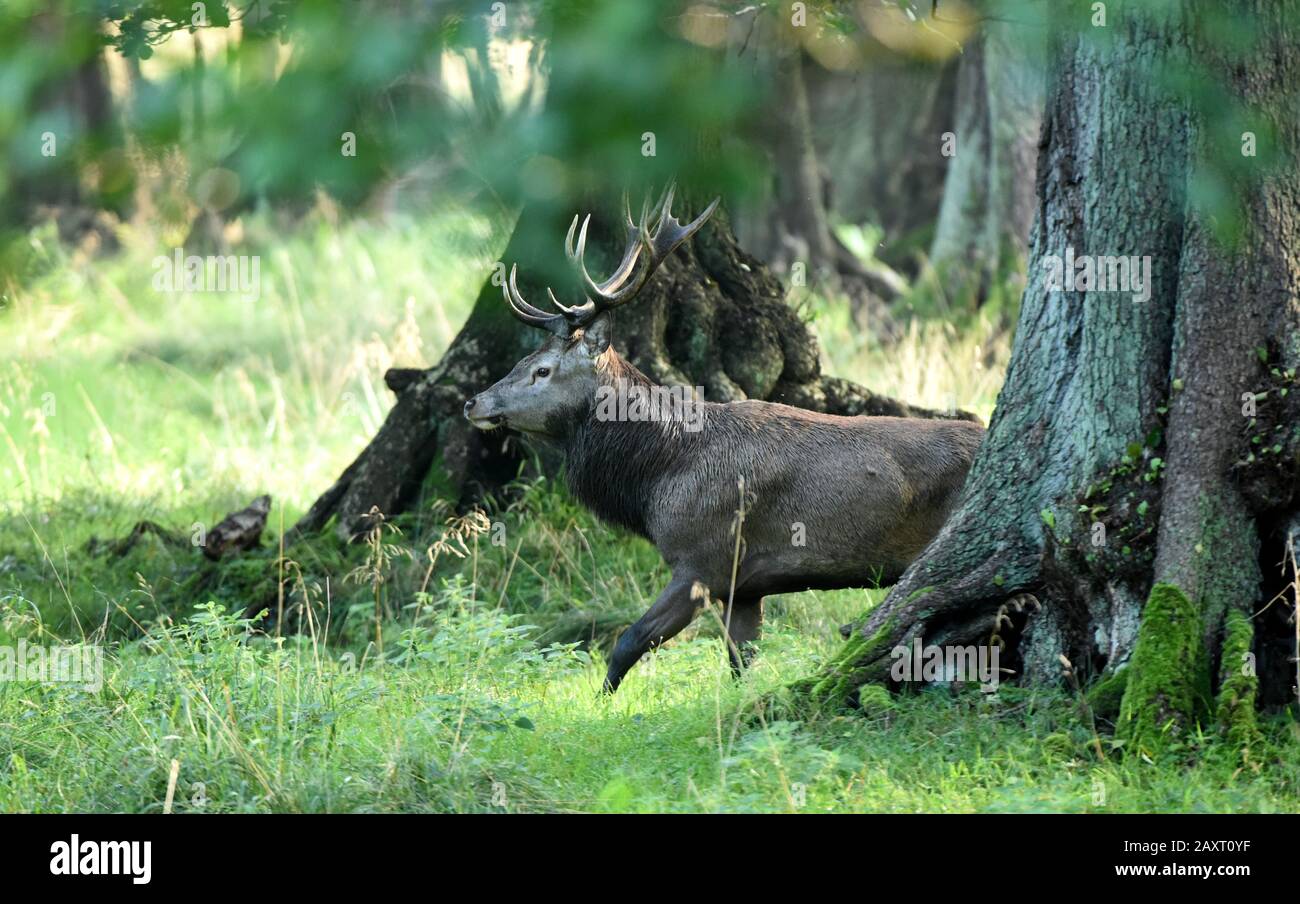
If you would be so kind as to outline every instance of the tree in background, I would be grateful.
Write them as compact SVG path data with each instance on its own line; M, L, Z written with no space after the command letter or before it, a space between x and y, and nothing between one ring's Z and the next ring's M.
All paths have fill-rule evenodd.
M1023 271L1035 208L1033 174L1037 158L1040 120L1043 102L1041 78L1033 45L1042 41L1042 29L1034 23L990 20L984 22L964 49L957 68L954 119L949 129L953 145L929 253L935 283L950 302L962 308L983 303L994 288L1003 284L1010 274Z
M941 136L953 128L957 74L962 56L955 54L938 61L918 60L884 47L867 68L849 73L814 67L807 73L817 150L826 170L830 187L829 214L842 223L877 225L883 234L875 255L904 276L916 277L929 244L942 199L949 158L940 153Z
M5 165L0 168L0 236L26 225L28 215L52 215L65 238L75 238L95 226L98 211L122 211L130 196L134 182L122 146L121 123L110 92L97 19L80 15L75 3L57 2L24 8L21 2L0 11L0 50L5 78L7 115L0 117L0 147Z
M1042 24L1032 17L1008 19L997 14L1026 12L1017 5L988 3L974 9L958 5L924 12L908 5L831 7L808 24L779 29L766 75L775 86L769 126L757 138L772 158L772 188L740 218L741 240L783 274L806 268L809 282L847 294L865 326L886 339L897 332L887 307L909 290L895 269L914 277L924 273L943 309L972 310L1012 274L1022 271L1033 211L1033 178L1041 108ZM882 233L876 247L851 250L836 232L839 224L876 226ZM761 36L747 35L748 44L762 46Z

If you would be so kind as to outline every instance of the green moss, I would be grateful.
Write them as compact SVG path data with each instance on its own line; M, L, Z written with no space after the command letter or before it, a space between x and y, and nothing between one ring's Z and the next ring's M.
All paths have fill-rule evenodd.
M871 677L869 663L876 658L884 645L890 642L894 622L891 618L869 638L855 631L841 649L827 664L819 676L790 685L789 690L794 696L794 706L804 715L814 715L843 708L852 693Z
M865 684L860 687L858 692L859 708L864 716L870 718L881 717L891 712L896 708L892 697L887 688L878 684Z
M1137 642L1129 668L1127 686L1122 698L1117 734L1127 743L1130 750L1150 754L1158 752L1191 725L1205 708L1209 696L1207 663L1202 638L1201 618L1197 608L1178 587L1168 584L1155 584L1142 614Z
M1228 611L1237 601L1253 598L1257 591L1261 576L1258 565L1259 538L1254 516L1239 504L1218 493L1206 491L1200 494L1197 504L1199 520L1196 530L1197 542L1188 554L1188 560L1184 568L1188 585L1197 587L1199 611L1207 628L1223 624Z
M1221 730L1233 747L1246 752L1259 738L1255 709L1258 683L1251 654L1253 639L1253 625L1248 615L1237 609L1230 609L1226 616L1220 673L1220 688L1216 704L1216 714Z
M1095 717L1114 722L1120 713L1122 700L1128 683L1128 668L1122 668L1117 672L1112 674L1095 683L1085 694L1087 702Z

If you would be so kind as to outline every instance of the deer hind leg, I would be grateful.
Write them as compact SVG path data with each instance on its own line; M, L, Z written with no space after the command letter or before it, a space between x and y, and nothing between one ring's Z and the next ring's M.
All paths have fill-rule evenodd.
M611 694L615 691L627 673L644 654L677 634L692 621L708 594L693 593L694 579L674 578L647 612L621 635L612 654L604 684L604 691Z
M763 597L754 597L736 598L729 613L724 616L728 635L728 652L733 673L737 678L749 664L755 652L755 643L760 639L763 614Z

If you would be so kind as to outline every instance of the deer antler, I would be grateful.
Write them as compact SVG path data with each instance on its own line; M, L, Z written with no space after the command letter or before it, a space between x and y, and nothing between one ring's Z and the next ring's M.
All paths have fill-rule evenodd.
M674 250L698 231L713 213L721 199L716 199L694 220L684 225L671 214L671 204L676 188L670 183L661 199L655 205L643 204L640 221L634 223L626 192L623 199L624 216L627 238L621 262L607 279L598 283L587 270L584 259L590 215L578 226L579 216L575 215L565 239L565 253L581 280L586 298L583 304L570 307L559 303L549 288L546 292L559 314L549 314L529 304L518 292L514 266L503 292L515 315L524 322L561 336L567 336L574 330L585 326L602 313L627 303L639 294L655 271ZM649 224L658 217L652 230Z
M565 313L549 314L529 304L517 290L517 265L512 265L510 276L503 288L503 293L515 316L525 323L548 331L562 337L567 337L573 330ZM560 305L548 287L547 292L553 304L562 311L569 310Z

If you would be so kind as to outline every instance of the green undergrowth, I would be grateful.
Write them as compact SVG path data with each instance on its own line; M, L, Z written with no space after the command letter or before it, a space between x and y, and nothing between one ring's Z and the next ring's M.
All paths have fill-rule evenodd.
M473 603L466 584L454 580L439 590L379 656L350 656L304 635L280 639L254 632L255 625L208 605L111 649L101 689L7 684L0 691L0 810L161 812L173 767L178 773L171 808L177 812L434 811L438 812L891 811L969 811L1294 810L1300 793L1295 753L1247 777L1208 758L1192 766L1096 759L1073 707L1060 695L1006 687L994 695L938 689L896 697L868 693L864 712L809 721L754 719L754 700L811 658L799 628L779 619L753 671L741 683L731 680L718 641L699 636L672 643L637 670L613 699L597 694L602 660L572 645L538 645L520 618Z

